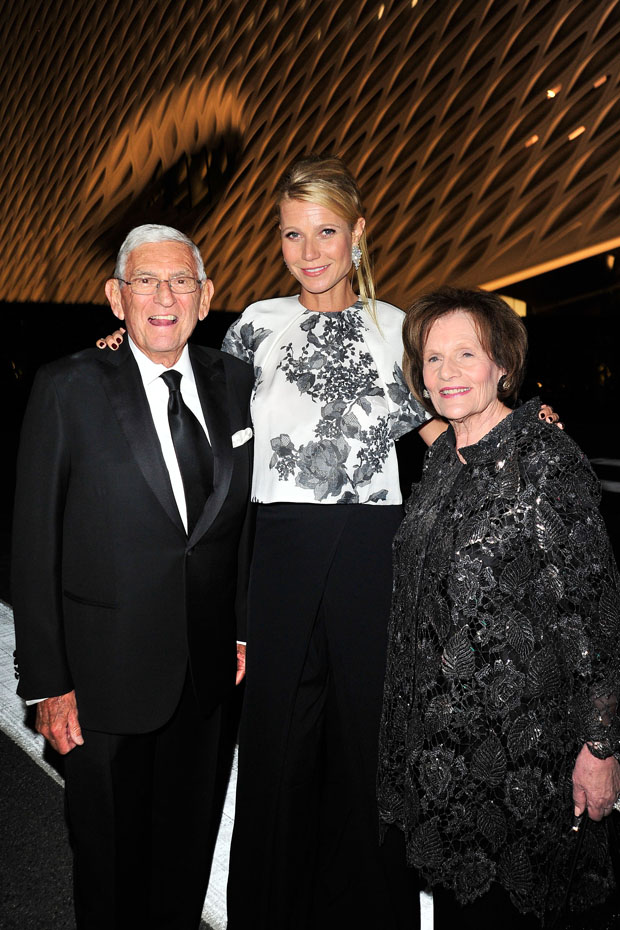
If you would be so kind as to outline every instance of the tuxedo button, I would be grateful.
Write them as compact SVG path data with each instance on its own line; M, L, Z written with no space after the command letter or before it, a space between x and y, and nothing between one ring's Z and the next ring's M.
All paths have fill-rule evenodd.
M186 554L188 557L192 556L194 551L193 549L188 549L190 550L187 550Z

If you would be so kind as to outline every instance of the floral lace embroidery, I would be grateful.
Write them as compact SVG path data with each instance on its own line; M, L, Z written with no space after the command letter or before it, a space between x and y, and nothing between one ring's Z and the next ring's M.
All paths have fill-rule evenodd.
M440 438L428 452L422 482L415 486L394 544L395 568L392 614L380 744L378 793L382 822L397 825L405 834L408 859L431 883L448 885L463 904L482 895L494 880L506 887L519 910L542 913L560 902L569 868L572 806L571 771L583 741L593 740L604 757L619 749L620 726L616 710L619 677L618 620L620 612L617 571L597 505L599 496L598 482L578 447L561 431L539 422L536 399L513 413L476 445L462 451L468 465L461 465L447 436ZM584 909L605 898L613 884L604 825L590 823L571 905Z

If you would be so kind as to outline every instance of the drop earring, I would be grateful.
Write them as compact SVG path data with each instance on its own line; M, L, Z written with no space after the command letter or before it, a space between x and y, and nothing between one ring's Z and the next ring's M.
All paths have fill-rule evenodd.
M351 256L352 262L356 270L358 269L361 261L362 253L361 249L358 244L353 244L351 252Z
M430 398L430 394L428 390L425 387L422 392L422 394L425 399L429 399Z

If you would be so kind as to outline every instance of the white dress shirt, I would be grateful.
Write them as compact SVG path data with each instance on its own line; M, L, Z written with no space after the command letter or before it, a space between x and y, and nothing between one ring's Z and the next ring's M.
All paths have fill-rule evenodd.
M184 402L197 418L209 438L191 364L187 344L183 350L181 356L172 368L168 369L163 365L151 361L128 336L130 348L137 362L165 462L170 478L174 495L183 524L187 532L187 508L181 475L172 440L168 418L168 409L169 389L160 376L166 371L175 370L182 375L180 389Z
M178 362L169 369L148 359L128 336L129 344L138 365L160 443L163 455L169 474L177 506L187 533L187 510L182 480L172 440L167 413L169 393L168 388L160 377L163 372L170 370L178 370L182 375L180 389L184 401L197 418L209 439L208 432L197 390L195 379L189 356L189 351L186 345ZM238 641L239 645L245 645L245 641Z

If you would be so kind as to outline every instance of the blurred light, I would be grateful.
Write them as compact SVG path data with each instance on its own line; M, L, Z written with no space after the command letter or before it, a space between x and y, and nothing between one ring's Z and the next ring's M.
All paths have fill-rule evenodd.
M537 134L533 134L532 136L527 139L525 143L525 147L528 148L533 145L539 141L539 137Z
M586 127L582 125L576 129L571 132L568 137L569 141L572 141L582 134L582 133L586 131Z
M383 4L381 4L381 5L378 12L378 19L380 20L382 17L384 13L385 9L385 5Z
M608 80L608 76L607 75L603 75L600 77L594 82L593 87L597 88L601 86Z
M537 382L537 386L538 388L542 388L542 384L541 382Z
M552 99L560 92L562 88L562 84L558 84L553 87L547 90L546 93L547 98Z
M527 312L527 306L526 302L516 298L510 296L500 295L505 302L521 317L525 317Z
M609 270L613 270L615 263L615 255L613 254L607 254L605 258L606 265Z
M415 7L417 4L418 0L411 0L411 8L415 8Z

